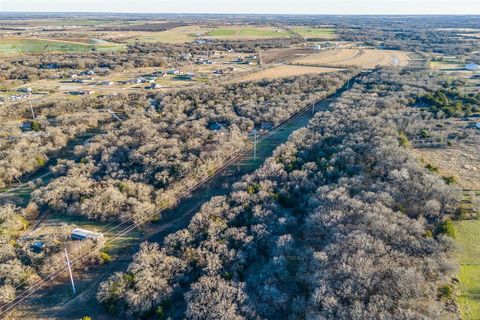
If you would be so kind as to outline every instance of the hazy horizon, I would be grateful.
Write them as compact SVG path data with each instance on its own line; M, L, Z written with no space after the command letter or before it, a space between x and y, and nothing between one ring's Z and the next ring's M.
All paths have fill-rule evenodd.
M0 0L0 12L51 13L136 13L143 14L147 13L182 14L304 14L327 15L449 15L480 15L480 0L460 0L456 1L446 0L392 0L388 1L374 0L326 0L322 1L308 0L299 0L294 2L285 0L247 0L236 2L221 0L212 0L198 1L192 0L162 1L140 0L133 2L126 0L113 1L109 0L98 1L92 0L84 0L80 2L76 2L57 0Z

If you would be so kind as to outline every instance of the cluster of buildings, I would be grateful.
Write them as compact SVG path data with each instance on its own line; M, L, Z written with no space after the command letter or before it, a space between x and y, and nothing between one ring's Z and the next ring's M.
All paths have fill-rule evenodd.
M85 240L89 240L98 241L104 239L104 234L80 228L76 228L71 231L70 236L71 239L81 241ZM31 250L36 253L39 253L43 251L45 247L45 242L40 240L33 242L30 246Z

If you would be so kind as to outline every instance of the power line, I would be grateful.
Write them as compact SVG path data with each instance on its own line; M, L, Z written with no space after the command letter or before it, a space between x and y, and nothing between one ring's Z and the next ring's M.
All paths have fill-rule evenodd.
M203 178L191 188L186 190L174 199L173 202L177 201L195 189L200 185L212 178L237 159L243 156L244 153L251 148L252 142L246 144L244 148L238 151L234 157L227 161L217 169L214 175ZM133 224L118 232L106 242L111 241L129 232L144 222L142 221L135 222L134 217L123 221L111 229L104 231L105 234L112 231L131 220ZM304 114L309 109L308 107L302 110L301 110L288 119L278 125L260 138L261 141L272 135ZM168 207L168 204L167 204L159 208L155 214L159 213ZM46 279L53 275L56 277L58 273L63 270L58 270L46 277ZM333 94L333 92L331 92L321 99L324 100ZM119 220L118 218L109 222L105 227ZM40 282L46 282L42 279L31 285L33 287ZM26 282L26 280L14 288L17 289ZM136 215L139 215L154 207L153 205L148 209ZM91 253L88 253L75 260L81 259L85 256L89 255ZM226 160L232 156L228 156L223 159ZM79 248L76 252L80 251L83 248Z
M64 271L63 267L44 278L46 279L41 279L17 297L17 301L10 306L7 304L3 306L4 310L0 310L0 315L10 310L15 306L23 301L37 291L46 284L52 281ZM242 156L247 151L251 148L253 142L250 142L233 157L231 156L226 157L225 159L231 158L231 159L222 164L216 171L214 175L206 177L202 179L192 187L186 190L174 199L177 201L194 190L199 186L214 177L226 167ZM272 135L304 114L309 109L308 107L298 112L288 119L271 130L260 138L261 141ZM109 238L108 242L120 237L129 232L141 224L145 218L150 218L147 216L142 218L138 221L118 232L114 236ZM71 266L92 254L91 250L71 261ZM159 213L169 206L167 204L159 208L160 209L155 214ZM128 221L128 219L111 229L112 231ZM326 98L327 94L322 100ZM9 306L6 309L5 306Z
M228 156L223 159L228 161L222 162L220 166L213 175L202 178L193 186L185 190L179 195L174 198L174 203L189 194L201 185L216 176L225 168L243 156L245 152L249 150L252 146L256 146L257 139L255 136L255 143L249 142L233 156ZM46 284L50 283L64 271L62 267L49 275L35 283L21 294L17 296L16 300L4 305L0 309L0 315L4 314L36 292ZM294 121L307 112L310 108L306 107L275 127L260 137L259 142L264 140L277 132ZM126 227L108 239L106 243L110 242L124 235L147 221L143 221L144 219L153 217L153 215L147 215L136 222L132 219L128 219L122 222L118 225L110 229L110 231L117 228L130 220L133 221L132 225ZM92 254L92 250L87 252L73 260L68 260L71 266ZM168 203L157 209L155 213L156 215L168 207ZM326 95L320 100L324 100L336 92L332 92ZM147 211L149 209L137 214L138 215ZM108 225L114 222L112 220ZM72 277L72 286L74 286Z

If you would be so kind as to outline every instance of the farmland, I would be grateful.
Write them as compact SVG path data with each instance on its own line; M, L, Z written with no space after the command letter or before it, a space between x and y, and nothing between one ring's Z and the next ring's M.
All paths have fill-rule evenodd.
M335 49L331 50L327 50L314 54L294 60L293 63L303 65L307 65L330 66L335 67L356 66L364 68L373 68L378 65L383 66L407 66L410 59L407 52L400 51L384 50L360 49Z
M237 39L242 40L248 39L271 38L278 38L289 37L293 34L281 28L267 27L234 26L236 27L223 27L215 28L207 32L207 36L213 37L219 39Z
M279 38L290 37L292 34L282 29L278 28L259 26L242 26L220 27L214 28L206 26L196 25L190 25L159 32L123 32L117 35L120 41L122 37L126 38L128 42L139 41L151 42L174 43L180 43L192 41L197 37L218 39L223 40L242 40L268 38Z
M0 40L0 55L12 55L20 53L60 52L87 52L93 50L97 50L101 51L106 50L117 50L123 48L120 45L104 43L98 45L80 42L49 39L5 38L4 38Z
M164 31L158 32L140 32L132 31L118 32L114 32L108 36L120 41L124 41L130 43L137 41L155 43L155 42L166 43L178 43L189 42L194 40L196 34L203 34L209 31L208 29L197 25L190 26L179 27Z
M316 28L304 26L297 26L295 27L291 27L290 29L294 32L305 38L311 38L330 39L334 39L335 37L335 29L331 28Z
M296 76L308 74L314 74L332 72L338 71L341 69L335 68L315 67L307 66L285 65L276 66L256 72L251 73L248 75L241 77L239 81L257 81L263 79L273 79L285 77Z

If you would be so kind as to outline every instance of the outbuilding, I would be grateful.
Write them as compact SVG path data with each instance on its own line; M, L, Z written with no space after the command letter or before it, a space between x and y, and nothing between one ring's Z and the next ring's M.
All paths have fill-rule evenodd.
M35 241L37 242L32 243L30 247L31 247L32 251L36 253L39 253L44 250L43 249L45 245L44 243L40 241Z
M261 129L264 130L269 130L273 128L273 123L269 122L262 122L261 125Z
M480 70L480 66L478 64L472 63L470 63L465 65L465 69L471 71L478 71Z
M74 240L84 240L88 239L95 240L103 239L103 237L104 237L102 233L95 232L79 228L76 228L72 230L71 234L71 238Z

